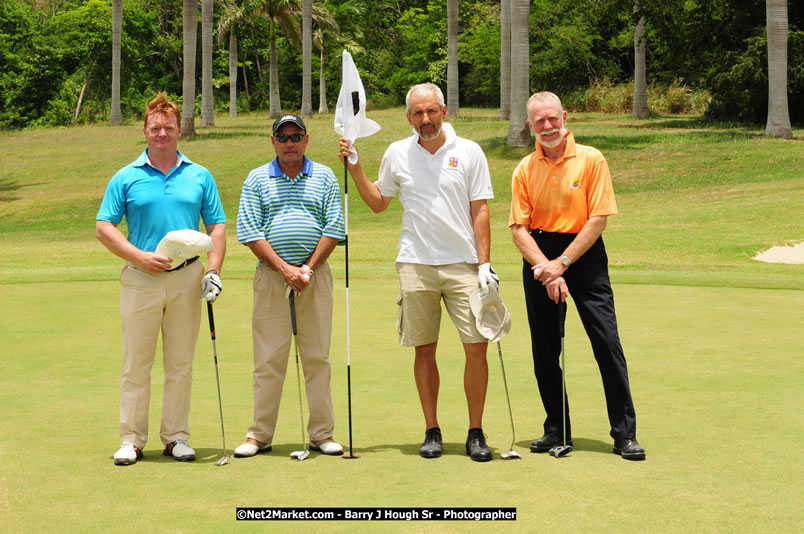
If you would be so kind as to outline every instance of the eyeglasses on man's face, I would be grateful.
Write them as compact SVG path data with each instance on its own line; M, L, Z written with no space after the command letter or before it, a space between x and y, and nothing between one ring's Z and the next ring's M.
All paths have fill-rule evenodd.
M285 143L289 140L295 143L299 143L304 139L305 135L301 133L287 134L280 134L275 134L275 139L280 143Z

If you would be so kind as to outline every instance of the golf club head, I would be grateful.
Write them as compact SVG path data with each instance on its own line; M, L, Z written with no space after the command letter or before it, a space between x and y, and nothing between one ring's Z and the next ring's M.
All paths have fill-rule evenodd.
M560 458L565 456L572 451L572 446L568 445L560 445L550 449L550 455L556 458Z
M230 461L230 457L227 453L227 455L225 455L221 458L214 464L217 466L221 466L226 464Z
M501 454L501 458L505 460L517 459L521 459L521 456L517 452L512 449L507 452Z
M302 461L308 457L311 451L307 450L302 450L304 451L295 451L290 454L291 458L295 460Z

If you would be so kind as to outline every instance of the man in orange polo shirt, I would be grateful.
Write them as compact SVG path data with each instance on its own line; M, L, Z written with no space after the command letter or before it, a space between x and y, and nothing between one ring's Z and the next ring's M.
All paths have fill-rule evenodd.
M509 222L514 241L524 258L523 277L535 372L546 416L543 436L531 444L531 452L547 452L553 447L562 444L562 378L559 360L561 343L558 325L558 304L571 294L591 343L602 377L615 453L628 460L645 460L645 451L636 440L636 417L629 384L626 360L620 343L604 244L601 236L609 216L618 213L607 163L602 154L595 148L576 144L573 134L566 130L567 115L555 93L543 92L532 95L527 104L528 124L536 139L535 150L518 164L512 177L512 204ZM568 401L564 396L566 407L566 443L572 445Z

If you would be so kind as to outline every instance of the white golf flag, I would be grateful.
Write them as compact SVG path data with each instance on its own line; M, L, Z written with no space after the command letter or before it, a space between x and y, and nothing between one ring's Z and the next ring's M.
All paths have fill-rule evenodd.
M357 69L349 52L344 49L342 57L342 83L335 111L334 128L336 133L349 138L352 142L359 137L366 137L372 135L381 129L380 125L374 121L366 117L366 98L364 88ZM357 154L353 151L349 157L350 162L357 163Z

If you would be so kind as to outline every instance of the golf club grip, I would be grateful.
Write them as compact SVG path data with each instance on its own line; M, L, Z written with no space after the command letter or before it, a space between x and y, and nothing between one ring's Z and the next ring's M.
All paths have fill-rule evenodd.
M292 289L289 295L290 310L291 318L292 330L294 337L297 333L296 315L295 304L295 293Z
M215 333L214 316L213 311L213 307L211 302L207 301L208 317L211 337L214 341L216 337Z
M559 328L560 337L564 338L565 332L565 322L567 310L567 306L566 301L562 302L559 302L558 306Z

